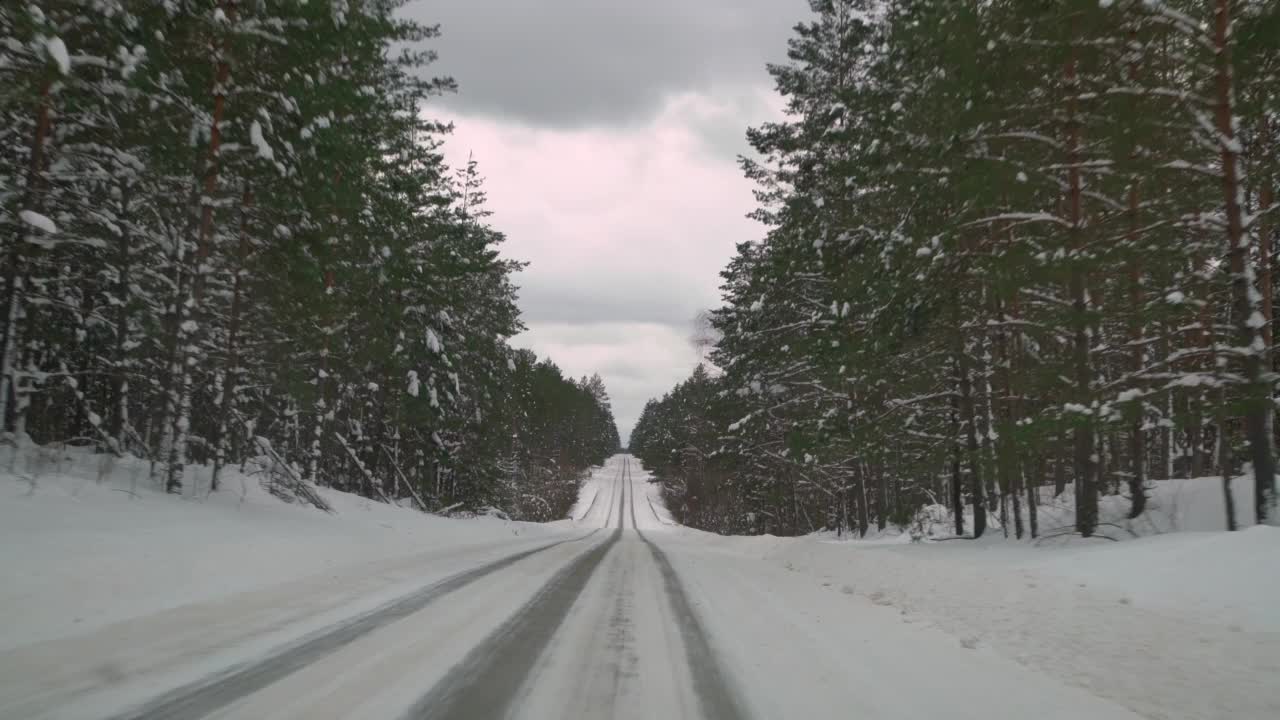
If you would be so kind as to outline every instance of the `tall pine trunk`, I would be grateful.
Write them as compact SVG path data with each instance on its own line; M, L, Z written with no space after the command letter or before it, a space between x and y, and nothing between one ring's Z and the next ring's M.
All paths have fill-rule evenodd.
M316 376L316 399L308 458L308 479L319 484L319 463L322 451L322 442L326 423L330 412L327 401L327 391L329 384L329 361L331 337L326 326L321 359L321 365ZM326 295L332 292L335 284L335 276L333 270L325 271L324 279ZM437 472L436 496L440 497L442 492L439 485Z
M981 470L980 447L977 435L977 419L973 394L971 371L967 358L967 352L962 345L958 352L958 363L960 370L962 422L965 426L967 456L971 485L971 498L974 511L973 534L975 539L981 537L986 528L986 500L983 476Z
M1247 401L1244 413L1244 421L1254 473L1256 516L1257 523L1265 523L1275 488L1275 469L1268 423L1268 406L1272 398L1271 387L1263 373L1263 362L1269 350L1262 333L1265 322L1256 299L1257 292L1253 285L1253 262L1250 256L1250 233L1245 224L1243 201L1245 190L1240 171L1240 144L1237 138L1233 104L1235 91L1232 67L1232 0L1216 0L1213 43L1216 51L1215 95L1216 103L1215 119L1221 154L1223 192L1225 203L1229 255L1240 347L1248 349L1243 359Z
M1073 257L1070 271L1069 288L1073 320L1073 372L1075 402L1087 413L1092 413L1091 369L1087 285L1088 279L1083 264L1084 243L1082 195L1083 189L1080 165L1081 125L1078 108L1078 73L1076 51L1071 48L1064 76L1067 93L1067 113L1066 146L1068 169L1067 205ZM1083 537L1093 536L1098 520L1098 491L1096 477L1097 460L1092 415L1083 414L1074 430L1074 458L1077 491L1076 502L1076 529Z
M960 437L960 411L959 366L958 361L953 361L952 365L956 373L955 386L950 400L951 404L951 432L952 440L951 479L950 487L952 512L954 517L955 532L956 536L964 536L964 493L961 466L962 447Z
M1142 308L1144 301L1141 266L1136 254L1139 222L1139 190L1135 179L1130 186L1128 194L1128 206L1129 224L1128 239L1131 251L1136 256L1131 261L1129 272L1130 300L1133 316L1130 329L1131 359L1135 380L1144 368ZM1138 406L1130 431L1130 442L1131 464L1129 478L1129 487L1131 502L1129 518L1137 518L1145 511L1147 498L1145 493L1147 448L1145 425L1145 401L1140 397L1137 402Z
M0 338L0 434L8 430L9 399L11 392L17 400L19 394L16 350L21 336L20 325L25 298L25 274L23 250L26 234L30 231L21 220L17 224L17 234L7 256L5 266L5 301L3 338ZM32 139L25 184L21 205L21 209L35 211L38 207L40 177L44 167L46 142L51 126L51 80L45 80L41 86L36 114L36 123Z
M210 126L210 138L203 181L204 189L200 199L201 209L190 295L186 304L191 316L179 324L182 340L182 376L174 436L166 488L170 493L181 489L185 465L188 460L188 439L190 431L194 366L198 360L197 354L201 352L201 341L207 332L205 325L207 318L203 311L204 291L211 251L214 219L213 196L217 188L220 171L221 127L226 105L226 86L230 79L227 42L220 42L215 45L217 61L213 90L213 108ZM235 24L237 8L235 0L221 0L219 5L231 24Z
M247 230L248 212L253 202L252 194L247 186L242 194L240 214L239 243L233 281L225 364L218 381L219 401L217 433L214 439L215 454L211 485L212 492L219 489L221 471L225 465L229 443L228 428L236 412L240 357L239 348L243 298L243 276L249 249L249 238Z
M129 423L128 406L127 346L129 333L132 259L131 248L132 236L130 231L131 211L131 186L126 182L120 186L120 225L122 229L117 244L116 271L116 291L118 303L115 320L116 328L113 351L112 408L110 434L117 446L117 450L123 452L126 446L126 429Z
M1274 202L1274 178L1269 168L1262 178L1259 199L1259 267L1258 280L1261 292L1261 309L1264 322L1262 334L1267 354L1263 364L1264 372L1274 373L1274 334L1273 239L1272 211ZM1260 523L1268 519L1275 521L1277 511L1275 486L1255 483L1255 504L1263 509L1256 514L1256 519ZM1274 403L1268 401L1265 405L1266 417L1266 437L1271 446L1268 451L1274 458ZM1261 122L1261 144L1265 153L1270 149L1272 139L1269 119L1264 112Z

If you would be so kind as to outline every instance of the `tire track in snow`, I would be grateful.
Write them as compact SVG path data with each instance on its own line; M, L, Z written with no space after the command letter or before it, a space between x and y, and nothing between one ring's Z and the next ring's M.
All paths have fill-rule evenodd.
M616 481L610 509L611 518L613 501L618 500L618 526L609 538L575 558L540 589L533 598L478 645L403 716L403 720L469 720L504 717L520 693L537 662L593 574L621 537L626 495L619 497L625 469L625 464Z
M422 610L436 600L471 583L529 557L567 543L578 542L594 536L598 529L585 535L547 544L511 555L438 581L348 621L318 632L301 641L284 647L258 660L237 665L223 672L174 689L130 711L114 716L109 720L198 720L279 680L340 649L378 628Z
M749 716L739 706L710 645L705 631L665 553L639 530L635 516L634 485L630 480L630 458L626 458L624 474L629 478L626 487L630 488L631 500L630 504L633 528L649 549L659 569L670 605L679 625L680 633L685 647L687 664L704 718L711 720L743 720Z
M597 488L592 500L585 512L579 517L575 518L575 522L580 522L586 518L590 514L599 498L599 489Z

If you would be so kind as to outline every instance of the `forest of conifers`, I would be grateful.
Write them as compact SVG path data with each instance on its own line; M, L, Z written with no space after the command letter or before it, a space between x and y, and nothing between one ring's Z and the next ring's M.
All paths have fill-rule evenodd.
M424 114L424 102L454 85L426 74L436 30L398 17L401 0L279 1L194 0L34 0L0 5L0 429L7 444L76 442L151 459L152 481L174 493L215 491L227 465L259 468L277 494L323 504L312 483L435 511L497 509L528 520L561 518L575 499L580 471L617 450L618 438L602 381L566 379L555 366L506 344L521 328L512 279L520 264L498 256L502 236L487 225L477 167L446 168L439 148L449 128Z
M1280 4L1270 0L810 0L813 16L795 29L787 62L771 68L788 117L748 132L758 156L743 167L758 184L758 218L769 226L766 240L742 244L723 275L724 306L712 314L719 341L706 368L646 409L630 445L663 483L669 506L687 524L724 532L799 533L910 524L923 508L949 507L956 534L982 535L991 512L1009 535L1037 535L1035 504L1051 494L1073 497L1076 533L1095 534L1101 495L1127 497L1131 516L1142 514L1153 479L1245 473L1259 521L1275 517L1273 301L1280 151Z

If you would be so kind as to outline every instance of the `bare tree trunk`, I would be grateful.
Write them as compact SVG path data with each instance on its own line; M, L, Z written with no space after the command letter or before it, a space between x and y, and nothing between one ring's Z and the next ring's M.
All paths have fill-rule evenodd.
M131 262L130 204L131 188L127 183L121 183L120 202L121 231L117 248L117 273L116 292L119 303L116 314L116 331L113 352L112 410L110 434L117 446L116 451L124 452L126 440L125 433L128 424L128 381L126 369L126 361L130 314L129 299L131 295L130 284Z
M877 519L876 523L878 531L883 531L887 528L888 488L885 470L883 462L877 462L873 464L876 475L876 509Z
M992 400L997 437L995 445L995 464L1000 501L999 511L1002 530L1005 537L1009 535L1009 497L1012 493L1013 464L1015 460L1012 425L1013 419L1012 366L1008 326L1008 320L998 299L994 299L992 303L993 313L1000 325L991 341L993 346L995 379L1000 393L998 400Z
M159 470L170 462L179 399L178 386L181 381L181 337L182 307L186 292L187 275L185 271L186 247L181 237L175 237L170 262L174 275L172 279L174 291L162 320L162 326L165 332L165 362L166 368L161 380L161 401L160 410L149 422L148 436L159 433L158 446L152 456L150 477L153 482L159 481ZM192 207L198 201L199 183L192 183ZM189 222L193 228L196 217L193 211ZM165 475L167 484L168 473L166 468Z
M977 422L967 353L962 347L959 352L958 364L960 369L962 420L966 428L966 439L968 460L971 482L972 503L974 508L973 531L975 539L981 537L986 528L986 500L980 458L980 447L977 435Z
M869 471L868 465L864 462L859 464L861 469L858 476L857 497L855 498L858 506L857 511L859 537L865 537L869 529L869 512L868 503L867 482Z
M1080 125L1077 94L1078 90L1077 57L1073 47L1066 66L1064 79L1067 89L1067 130L1068 196L1067 201L1072 248L1077 251L1083 248L1083 211L1082 196L1083 186L1080 167ZM1082 408L1092 408L1091 369L1088 313L1087 276L1080 259L1075 257L1070 272L1069 289L1073 310L1073 352L1074 392L1076 401ZM1086 537L1092 536L1096 527L1098 507L1097 462L1092 416L1078 420L1074 433L1076 479L1078 490L1076 501L1076 530Z
M1130 444L1131 462L1129 478L1129 487L1131 502L1129 518L1137 518L1145 511L1147 498L1145 492L1147 447L1145 425L1145 400L1138 398L1138 409L1130 429ZM1144 299L1140 261L1135 256L1131 262L1129 275L1130 293L1130 305L1133 314L1130 331L1132 369L1136 377L1144 368L1143 333L1141 315ZM1128 196L1129 231L1128 236L1131 252L1136 252L1139 222L1139 190L1135 180L1130 186Z
M181 390L166 488L171 493L181 489L187 456L195 355L200 349L200 339L207 331L203 326L207 320L202 308L206 273L211 251L213 228L213 209L212 196L216 192L220 170L221 126L226 104L226 86L231 76L226 44L220 42L216 47L217 65L213 90L213 109L210 126L210 137L204 179L204 191L201 197L201 213L189 302L190 319L181 322L179 328L183 337L180 343L183 356ZM231 24L236 21L237 5L236 0L220 0L220 6Z
M1245 226L1243 206L1244 188L1239 166L1240 145L1236 136L1232 66L1232 0L1216 0L1214 44L1217 51L1216 74L1216 124L1221 152L1222 179L1227 225L1227 236L1240 346L1248 349L1244 359L1247 404L1243 415L1253 466L1255 486L1256 519L1259 524L1265 523L1275 489L1275 470L1271 439L1268 435L1267 406L1271 401L1271 388L1263 371L1263 362L1269 350L1261 333L1266 320L1261 314L1253 281L1255 275L1249 255L1250 234Z
M1170 480L1173 476L1173 432L1172 428L1173 420L1173 391L1167 389L1162 392L1164 403L1163 414L1160 432L1160 466L1163 478ZM1162 333L1160 345L1161 358L1168 358L1170 353L1170 343L1167 325Z
M1228 531L1234 531L1238 529L1237 513L1232 488L1231 446L1226 433L1226 425L1227 421L1225 392L1219 388L1217 392L1218 398L1218 430L1216 434L1217 461L1219 465L1224 495L1224 505L1226 517L1226 526Z
M955 535L964 536L964 495L961 469L960 416L959 368L958 363L952 363L956 373L956 389L951 398L951 425L952 447L951 474L951 503L955 526Z
M236 394L239 375L239 342L243 297L243 276L249 249L249 242L247 230L248 212L253 203L253 196L247 186L242 193L239 234L239 243L232 294L227 341L227 359L219 381L219 417L216 437L214 438L215 456L210 490L215 491L219 489L221 471L226 461L228 445L228 426L236 409L237 399Z
M23 248L28 230L23 222L19 222L17 236L9 250L5 270L5 285L6 291L4 317L5 321L3 338L0 338L0 434L8 430L9 394L18 395L16 352L20 336L19 326L25 301L24 263ZM50 80L45 80L41 86L36 114L36 126L33 134L21 209L36 210L41 175L44 166L46 141L51 129Z
M1274 332L1273 325L1274 319L1273 254L1273 230L1271 214L1274 198L1274 180L1269 170L1261 180L1262 186L1259 195L1259 269L1258 280L1261 291L1261 310L1265 322L1262 329L1263 340L1267 354L1263 362L1264 372L1274 373ZM1270 502L1270 507L1266 507L1256 516L1259 523L1266 517L1275 520L1277 513L1275 488L1273 483L1270 494L1266 485L1255 483L1255 504L1262 505ZM1268 452L1274 457L1274 405L1270 397L1265 405L1266 417L1266 437L1270 447ZM1261 141L1265 153L1271 145L1271 131L1268 117L1263 113Z
M1054 463L1054 497L1056 498L1062 495L1066 488L1067 484L1067 477L1066 470L1069 459L1072 455L1071 447L1067 437L1065 434L1057 438L1057 454Z
M319 464L325 425L331 412L327 402L327 392L329 384L329 358L331 337L326 331L321 360L321 366L316 379L316 388L317 396L308 461L308 478L311 482L319 483ZM325 281L326 295L334 289L335 276L332 270L325 272ZM442 492L439 482L439 474L437 469L436 478L436 495L441 498Z
M1231 455L1230 442L1227 434L1228 414L1226 390L1220 386L1213 392L1215 435L1213 458L1218 467L1218 473L1221 477L1225 496L1226 527L1232 532L1238 529L1236 510L1231 489ZM1208 339L1210 351L1210 365L1215 368L1219 367L1219 347L1217 333L1211 330ZM1232 320L1229 313L1227 323Z
M1041 480L1046 471L1046 458L1042 455L1037 460L1036 473L1032 481L1026 483L1028 515L1030 536L1033 540L1038 537L1038 493Z

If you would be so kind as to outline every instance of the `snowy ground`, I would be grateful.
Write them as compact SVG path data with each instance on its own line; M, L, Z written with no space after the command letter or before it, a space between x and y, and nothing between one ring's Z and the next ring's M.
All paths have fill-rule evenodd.
M373 576L436 557L446 557L463 547L478 554L554 536L558 531L540 525L494 520L457 521L434 517L339 492L320 491L337 511L335 515L285 504L262 490L256 479L230 472L225 492L175 496L156 491L147 480L147 464L135 459L117 461L99 482L99 457L74 448L56 454L45 448L38 463L22 457L11 467L8 448L0 448L0 565L7 582L0 583L0 616L23 620L0 624L0 651L34 640L81 634L117 622L197 602L207 602L287 581L310 580L319 584L349 585L354 576ZM207 488L207 480L188 484Z
M147 489L125 494L140 466L110 467L99 484L93 458L73 452L36 473L0 474L0 643L0 718L488 718L791 718L853 711L867 718L1262 718L1280 717L1280 611L1275 609L1280 531L1262 527L1239 533L1178 533L1119 543L1031 545L995 540L911 544L834 542L827 538L725 538L675 526L640 464L620 455L593 473L569 519L543 526L441 519L330 492L336 515L286 505L259 491L251 478L211 497L170 497Z
M753 578L773 577L769 592L800 586L882 610L884 623L929 628L946 633L959 647L997 654L1151 718L1280 718L1280 550L1280 528L1254 527L1235 533L1224 532L1221 478L1157 482L1148 515L1130 524L1120 520L1120 503L1109 510L1116 525L1155 534L1134 539L1127 529L1116 534L1120 542L1063 537L1036 544L1004 540L998 530L979 541L911 542L909 534L886 533L864 541L840 541L827 534L802 538L720 537L685 528L674 530L675 542L687 546L688 575L714 593L706 567L737 562ZM1069 524L1069 505L1043 508L1042 528ZM994 717L1018 717L1006 692L996 692L989 707ZM1239 479L1233 484L1242 517L1253 512L1247 485ZM808 615L815 603L792 601ZM864 653L857 652L846 663L862 663ZM866 648L881 663L876 646Z

